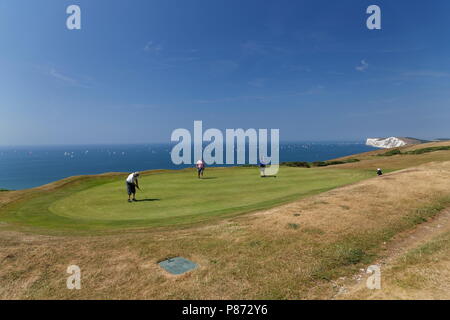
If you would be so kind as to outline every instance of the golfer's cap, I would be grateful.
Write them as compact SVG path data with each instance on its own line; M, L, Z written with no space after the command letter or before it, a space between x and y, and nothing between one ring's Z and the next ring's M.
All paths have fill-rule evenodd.
M381 170L379 167L377 170Z
M135 176L139 176L141 174L139 172L135 172L134 175Z

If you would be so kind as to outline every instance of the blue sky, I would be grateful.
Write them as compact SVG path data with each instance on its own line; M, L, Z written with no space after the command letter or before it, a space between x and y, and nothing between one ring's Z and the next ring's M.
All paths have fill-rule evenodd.
M375 136L411 136L423 138L449 137L450 117L450 40L450 2L445 0L421 1L307 0L275 1L245 0L127 1L121 0L49 1L0 0L0 145L169 142L171 132L177 128L192 129L194 120L203 120L204 128L279 128L281 140L359 140ZM82 12L82 29L71 31L66 28L66 7L72 4L80 5ZM380 5L382 12L382 30L367 30L365 9L372 4Z

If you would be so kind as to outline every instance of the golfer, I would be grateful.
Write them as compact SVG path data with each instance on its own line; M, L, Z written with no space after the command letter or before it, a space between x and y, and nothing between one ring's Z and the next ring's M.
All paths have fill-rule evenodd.
M205 164L203 160L198 160L196 164L196 166L198 174L198 175L199 180L202 176L203 177L204 170L205 168Z
M266 162L264 158L262 157L261 156L259 168L260 168L260 176L262 177L266 177L265 172L266 166Z
M383 175L381 168L378 168L377 171L377 175L379 176Z
M138 178L140 174L139 172L134 172L129 175L126 180L127 189L128 197L128 202L137 201L135 196L136 194L136 188L138 188L140 190L138 182ZM130 199L130 198L132 194L134 198Z

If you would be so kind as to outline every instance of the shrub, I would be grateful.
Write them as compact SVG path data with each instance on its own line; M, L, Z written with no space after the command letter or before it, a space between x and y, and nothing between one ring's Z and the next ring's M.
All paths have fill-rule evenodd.
M391 156L401 154L415 155L427 153L436 151L449 150L450 150L450 146L440 146L438 147L430 147L419 149L414 150L405 152L401 152L401 150L399 149L394 149L378 155L379 156Z
M358 162L361 160L354 158L349 159L340 161L339 160L327 161L318 161L310 163L306 162L301 162L297 161L293 162L283 162L280 164L286 166L291 167L299 167L310 168L311 166L318 167L323 167L331 165L337 165L341 164Z
M399 150L401 149L395 149L388 151L384 153L377 155L380 156L392 156L401 154L403 153Z
M336 165L350 163L358 162L361 160L354 158L350 158L352 159L342 160L323 161L312 162L313 166L322 167L332 165Z
M437 151L450 150L450 146L441 146L439 147L430 147L414 150L406 152L405 154L420 154Z
M296 230L299 228L299 224L293 223L289 223L287 226L288 228Z
M356 158L352 158L344 161L347 163L350 163L359 162L360 160Z
M347 162L343 161L327 161L325 162L327 166L330 165L335 165L344 164Z
M312 166L321 167L329 165L326 163L328 162L321 161L317 161L312 163L314 165Z
M283 165L290 167L299 167L310 168L310 164L307 162L301 162L295 161L297 162L284 162L280 164Z

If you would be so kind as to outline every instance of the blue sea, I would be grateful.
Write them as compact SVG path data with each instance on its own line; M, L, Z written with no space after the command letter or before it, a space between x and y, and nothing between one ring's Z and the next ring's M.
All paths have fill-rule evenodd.
M30 188L42 185L74 175L96 174L108 172L130 172L154 169L179 169L187 167L186 165L178 166L172 163L170 154L173 144L141 144L139 145L84 145L72 146L36 146L30 147L18 146L0 147L0 188L15 190ZM290 143L281 143L280 148L280 161L322 161L363 152L375 150L361 142L295 142Z

